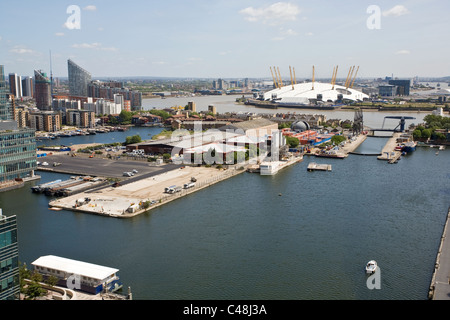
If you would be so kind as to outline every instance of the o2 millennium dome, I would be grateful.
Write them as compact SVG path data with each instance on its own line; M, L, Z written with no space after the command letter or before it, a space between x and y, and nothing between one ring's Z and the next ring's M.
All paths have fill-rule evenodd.
M277 76L276 70L272 75L274 82L274 89L260 95L258 100L263 100L267 102L271 102L281 107L298 106L336 105L367 100L369 96L353 88L354 83L359 67L354 75L354 68L351 67L344 85L336 85L337 67L334 69L331 83L323 83L315 81L313 66L313 78L311 82L300 83L296 83L295 77L292 77L292 69L291 72L291 83L284 85L279 74L279 68Z

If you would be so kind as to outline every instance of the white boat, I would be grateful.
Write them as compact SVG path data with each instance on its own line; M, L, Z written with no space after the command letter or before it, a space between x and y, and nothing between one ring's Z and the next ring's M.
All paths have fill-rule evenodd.
M440 146L439 149L440 150L444 150L446 148L444 146Z
M372 260L368 262L366 266L366 273L371 274L375 272L377 268L377 262L374 260Z

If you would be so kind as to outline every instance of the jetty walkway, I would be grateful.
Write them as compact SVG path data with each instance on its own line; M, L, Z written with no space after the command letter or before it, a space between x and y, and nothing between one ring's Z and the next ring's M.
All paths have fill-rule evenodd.
M434 273L433 274L428 296L429 300L450 300L450 230L448 225L450 222L450 207L449 207L446 221L444 227L440 245L438 250Z

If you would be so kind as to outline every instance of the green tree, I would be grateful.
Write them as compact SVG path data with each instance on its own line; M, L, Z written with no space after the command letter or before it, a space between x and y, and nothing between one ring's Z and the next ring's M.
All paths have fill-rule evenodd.
M418 129L417 129L413 131L413 135L414 139L418 139L422 138L422 131Z
M142 142L142 140L140 136L141 135L132 135L134 136L129 136L127 137L125 142L124 144L126 145L138 143Z
M25 295L27 300L34 300L46 294L47 291L43 288L41 284L42 280L42 275L35 271L31 275L30 280L31 280L28 284L25 289Z
M119 116L119 122L122 124L131 124L131 122L133 114L132 112L126 110L122 110Z
M432 134L432 130L430 129L426 129L422 130L422 138L428 139L430 138Z
M347 139L344 136L340 135L335 135L331 138L331 142L335 144L336 145L338 145Z
M291 148L296 148L299 144L300 142L298 138L286 136L286 142L289 146Z

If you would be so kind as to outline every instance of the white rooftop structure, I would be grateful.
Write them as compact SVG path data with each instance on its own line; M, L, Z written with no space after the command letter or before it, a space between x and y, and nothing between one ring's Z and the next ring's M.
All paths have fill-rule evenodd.
M362 101L369 98L369 96L359 91L352 88L329 83L314 82L306 82L274 89L265 93L264 96L264 100L273 100L280 104L309 104L311 100L316 100L320 94L321 96L321 100L324 102L333 102L338 101L340 96L343 100Z
M107 267L75 260L60 257L51 255L43 256L34 261L32 265L36 267L38 266L44 268L61 271L67 274L73 274L99 280L103 280L109 278L113 275L119 271L118 269Z

